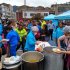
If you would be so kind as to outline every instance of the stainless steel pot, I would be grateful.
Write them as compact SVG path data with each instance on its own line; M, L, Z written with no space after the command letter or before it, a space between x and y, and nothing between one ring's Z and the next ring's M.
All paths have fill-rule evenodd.
M4 63L5 57L2 57L2 61L3 69L1 70L21 70L21 64L22 66L21 58L20 56L19 60L14 63Z
M42 53L35 51L31 51L23 53L22 57L23 65L23 70L43 70L43 65L44 55Z
M63 70L63 63L64 65L63 60L63 54L58 54L53 52L52 49L55 47L48 47L44 48L44 49L43 53L45 57L44 66L44 70ZM62 48L62 50L63 50L63 49Z
M21 70L21 62L18 63L10 65L3 65L3 69L1 70Z

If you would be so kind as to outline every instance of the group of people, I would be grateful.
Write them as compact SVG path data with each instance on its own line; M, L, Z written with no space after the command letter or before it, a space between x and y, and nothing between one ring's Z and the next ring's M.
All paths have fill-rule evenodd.
M23 51L23 52L27 51L31 51L35 50L35 44L37 44L41 41L49 41L50 40L50 36L52 41L52 36L51 35L53 31L53 30L52 28L51 30L52 26L50 27L51 23L50 25L50 22L48 26L44 20L42 25L41 22L42 24L42 21L30 20L29 19L26 21L21 20L18 22L11 21L7 19L8 20L2 20L0 16L0 22L1 20L0 25L0 33L1 41L0 39L1 43L0 41L1 47L2 48L3 46L6 50L6 53L10 52L8 53L12 56L16 56L16 52L21 46L21 48ZM35 41L38 40L38 42ZM48 28L49 26L49 30ZM2 52L3 54L3 51Z
M18 23L17 21L16 23L7 19L8 20L2 20L0 16L0 48L1 52L0 50L1 54L4 52L5 52L11 55L12 56L16 56L16 52L21 46L21 50L22 48L23 52L28 51L33 51L35 48L36 40L40 40L45 41L45 36L47 36L47 39L50 35L50 34L48 30L46 25L43 26L43 30L41 27L41 22L36 22L35 20L29 21L31 20L27 20L26 22L21 21L21 19ZM6 51L4 51L5 48Z
M63 24L61 21L54 29L54 26L52 22L53 21L46 21L48 22L44 21L30 20L29 19L26 21L21 20L18 22L9 21L8 19L6 20L2 20L1 17L2 16L0 13L0 56L4 51L1 49L3 48L7 51L5 52L11 55L9 56L16 56L16 52L21 46L21 50L22 48L23 52L30 51L34 51L35 49L35 44L38 44L43 41L48 41L46 42L53 41L56 45L56 47L57 45L59 49L62 48L63 48L67 51L60 51L56 53L61 53L70 54L70 26L63 26ZM65 57L68 59L67 64L68 67L70 67L70 63L69 56Z

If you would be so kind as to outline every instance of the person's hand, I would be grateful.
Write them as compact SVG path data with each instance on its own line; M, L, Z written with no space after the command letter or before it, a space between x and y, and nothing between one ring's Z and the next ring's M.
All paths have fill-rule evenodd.
M10 41L7 39L3 39L0 41L4 43Z
M36 51L42 52L43 50L43 48L42 47L38 47L37 49L36 47Z
M37 45L41 43L43 41L37 41L36 44Z

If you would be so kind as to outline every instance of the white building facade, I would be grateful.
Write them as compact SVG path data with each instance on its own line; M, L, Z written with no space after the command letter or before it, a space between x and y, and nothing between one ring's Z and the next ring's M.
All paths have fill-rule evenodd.
M16 18L15 13L13 11L13 7L12 6L8 4L3 3L1 4L0 5L0 13L2 13L2 19L7 19L5 18L11 19Z
M43 11L23 11L23 18L26 18L24 17L28 18L32 18L35 14L39 14L43 16L45 16L49 15L49 12Z

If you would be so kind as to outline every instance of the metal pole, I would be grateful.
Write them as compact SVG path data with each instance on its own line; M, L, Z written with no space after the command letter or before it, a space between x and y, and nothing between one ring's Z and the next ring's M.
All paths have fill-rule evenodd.
M56 15L57 13L58 15L58 0L57 1L56 6L57 4L56 8L57 7Z
M25 5L24 14L24 18L26 18L26 0L24 0L24 7Z
M57 16L58 12L58 5L57 1L59 0L56 1L55 9L55 13Z
M24 0L24 5L26 5L26 0Z

